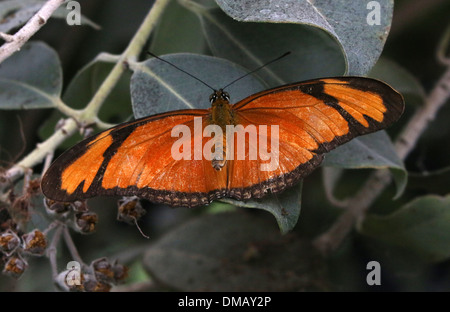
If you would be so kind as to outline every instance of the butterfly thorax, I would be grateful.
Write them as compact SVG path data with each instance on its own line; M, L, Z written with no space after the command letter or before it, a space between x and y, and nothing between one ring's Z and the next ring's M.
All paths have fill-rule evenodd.
M213 93L210 97L211 105L212 105L211 112L211 124L217 125L221 127L224 132L227 125L232 125L234 124L232 112L231 108L231 104L229 102L229 96L227 92L224 92L221 88Z
M211 115L210 124L220 126L222 130L222 133L226 135L226 125L234 125L234 119L228 93L220 89L214 92L210 97L211 105ZM212 160L212 166L217 170L221 170L225 166L226 162L226 136L224 135L223 136L222 142L216 142L215 147L219 147L218 156L215 156ZM212 151L215 152L216 150Z

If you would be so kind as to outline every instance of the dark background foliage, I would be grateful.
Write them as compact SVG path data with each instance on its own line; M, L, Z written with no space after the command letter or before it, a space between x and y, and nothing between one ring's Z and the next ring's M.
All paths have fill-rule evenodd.
M242 234L240 246L235 240L229 241L223 238L234 236L227 227L221 228L213 216L183 234L184 240L176 243L193 247L181 255L168 255L163 252L175 247L165 233L171 233L187 220L205 214L207 209L175 209L144 203L147 213L139 222L144 233L151 237L147 241L135 227L116 221L116 199L104 198L93 199L89 203L91 209L98 213L100 221L95 234L88 236L77 234L72 235L85 262L104 256L120 259L131 267L128 283L147 281L150 275L162 281L167 289L194 290L202 289L225 290L248 290L252 287L242 289L231 283L220 289L214 283L237 267L232 260L225 265L216 258L221 249L229 252L228 258L233 260L248 254L250 261L242 269L247 275L236 277L237 281L260 276L260 272L267 270L276 277L274 285L265 287L266 280L259 281L262 290L304 290L385 291L441 291L450 289L450 261L428 262L401 246L386 244L377 239L355 233L350 234L339 249L324 261L312 266L306 259L319 259L313 250L306 247L298 251L299 245L325 231L341 212L328 202L324 193L321 170L317 170L303 182L302 211L298 222L291 234L280 236L273 217L265 212L246 210L245 214L255 215L255 220L249 221L244 217L233 216L229 221L241 225L256 235L261 235L270 247L253 246L251 237ZM43 41L57 51L63 68L65 89L79 70L101 52L121 54L151 6L151 0L80 0L83 15L101 25L101 31L87 26L68 27L64 20L52 19L32 39ZM395 4L393 23L382 56L395 62L411 74L428 93L446 69L436 61L436 48L448 24L450 2L443 0L397 0ZM449 167L450 106L443 107L404 164L410 174L405 192L399 200L392 201L395 191L392 185L374 204L372 210L380 214L386 214L422 195L433 194L445 196L449 193L450 169L430 176L422 174ZM53 109L0 111L0 158L4 167L14 163L29 152L50 132L56 119ZM46 258L32 258L28 271L17 281L0 275L0 291L53 290L49 264ZM368 170L349 170L337 189L341 195L352 193L364 181ZM108 102L99 114L112 123L122 122L132 114L131 106L124 105L119 110ZM382 286L368 286L366 282L366 263L373 259L382 263ZM211 270L224 271L211 279L197 277L206 274L186 259L194 255L205 261ZM288 282L280 277L288 274L290 267L292 276L308 275L308 282L300 286L294 278ZM279 258L267 263L274 253L281 253L284 259L296 259L301 252L300 260L306 263L301 269L296 261L280 262ZM182 44L162 49L153 46L155 53L184 52ZM393 127L391 134L397 133L413 113L413 107L409 105L402 123ZM70 261L67 251L61 248L59 255L61 264ZM42 128L50 117L53 121L46 132ZM77 139L73 139L56 151L61 152ZM188 262L190 269L182 270L181 262ZM211 235L210 246L203 238ZM210 50L205 46L201 52L208 54ZM301 243L291 237L302 237ZM143 250L152 249L143 257ZM258 263L251 264L254 256ZM183 39L173 38L174 43ZM269 230L259 232L262 227ZM41 172L38 166L34 172ZM218 206L219 210L229 208Z

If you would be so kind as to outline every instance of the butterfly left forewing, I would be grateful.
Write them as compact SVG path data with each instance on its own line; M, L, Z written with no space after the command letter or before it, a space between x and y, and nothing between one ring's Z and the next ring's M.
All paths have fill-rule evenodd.
M172 137L172 129L179 125L185 125L193 131L193 124L195 116L205 121L209 112L205 110L185 110L156 115L120 125L96 135L81 142L61 155L50 167L45 174L41 184L44 195L49 198L58 201L71 201L84 199L99 195L135 195L156 202L177 205L194 206L209 203L210 199L207 194L216 192L214 188L220 187L218 181L227 179L218 177L213 170L205 169L204 160L174 160L171 149L178 137ZM213 181L204 182L207 178Z

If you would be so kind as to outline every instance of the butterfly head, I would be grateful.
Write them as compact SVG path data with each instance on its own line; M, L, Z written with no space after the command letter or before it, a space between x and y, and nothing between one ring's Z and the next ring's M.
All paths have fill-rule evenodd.
M230 98L229 94L221 89L217 90L215 90L213 94L210 95L210 103L212 104L218 101L225 101L223 102L229 103Z

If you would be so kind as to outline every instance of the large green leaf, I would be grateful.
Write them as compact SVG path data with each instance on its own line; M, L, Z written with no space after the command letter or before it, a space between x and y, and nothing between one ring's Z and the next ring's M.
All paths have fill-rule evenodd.
M87 105L97 91L99 87L110 72L114 64L103 61L99 56L79 71L71 81L64 92L63 99L66 104L72 108L81 109ZM131 103L130 98L129 83L131 74L127 72L120 79L106 99L99 115L101 120L111 123L120 123L132 116ZM40 129L40 136L43 138L49 137L54 131L55 125L63 116L59 111L55 111ZM81 139L81 136L76 135L63 142L60 147L64 149L73 145Z
M114 67L114 63L105 61L99 56L82 68L71 81L65 91L63 98L64 102L68 105L74 108L81 108L85 107L96 93L101 85ZM130 108L131 104L130 98L129 83L131 75L130 72L125 72L116 85L110 92L103 105L99 115L102 120L108 122L121 122L126 118L130 116L131 112Z
M243 202L232 199L221 199L220 201L232 204L240 207L249 208L255 208L265 210L271 213L275 217L282 234L285 234L293 229L297 223L301 209L301 199L303 180L297 185L287 190L280 194L275 195L269 194L262 199L258 200L254 199Z
M221 213L210 215L204 215L185 224L164 236L147 250L143 260L144 265L152 277L170 289L186 291L278 291L317 290L324 287L323 272L324 262L319 254L308 242L293 234L285 236L281 236L273 224L261 215L253 214L244 214L242 210L234 213Z
M390 169L392 173L397 186L397 190L396 197L400 196L403 192L406 186L407 180L407 172L402 162L397 155L393 145L389 137L384 130L378 132L359 137L337 148L326 155L323 166L329 166L339 168L355 169L366 168L382 169L386 168Z
M24 24L45 4L45 0L7 0L1 2L0 7L0 32L8 33L11 30L20 26Z
M424 102L426 95L425 91L420 83L413 75L398 64L388 59L382 57L371 70L368 76L381 80L389 84L404 96L407 104L420 105Z
M42 42L29 42L22 48L20 52L14 54L0 65L0 109L20 109L41 108L54 107L59 100L62 87L62 71L58 56L54 50Z
M158 55L181 52L201 53L204 52L206 45L205 39L198 34L201 33L201 26L196 16L185 8L179 5L178 1L171 1L161 18L161 19L154 33L150 47L150 51ZM172 39L176 37L176 41Z
M200 10L198 14L201 19L208 42L214 55L231 60L249 69L254 69L290 50L291 55L259 70L256 74L263 78L270 86L277 86L282 84L320 77L342 75L345 70L344 59L338 45L331 37L324 32L316 28L304 25L259 23L244 23L236 21L226 15L220 9Z
M8 33L8 32L25 24L46 2L46 0L3 0L0 4L0 32ZM52 17L65 19L70 11L64 4L53 13ZM81 14L80 19L80 23L83 25L88 25L99 30L99 26Z
M158 59L153 58L142 63L136 68L131 80L131 93L134 115L138 118L158 113L179 109L210 108L209 95L213 92L208 87L188 75ZM205 82L215 89L223 87L233 80L242 76L247 73L242 67L225 60L208 56L184 53L164 55L163 58ZM237 83L230 86L225 90L231 95L231 101L235 102L265 88L264 84L258 79L253 76L249 76Z
M359 227L359 231L363 234L370 236L388 243L397 245L412 251L416 253L424 259L428 261L436 262L445 260L450 257L450 195L443 197L431 195L427 195L414 200L393 213L385 216L372 215L368 215Z
M389 31L393 14L393 0L382 0L370 2L376 6L369 5L369 1L325 0L310 1L306 0L280 0L276 1L264 0L216 0L220 7L230 16L239 21L250 22L297 23L311 25L322 29L335 38L340 45L347 61L348 68L347 72L351 75L365 75L376 62L382 50ZM303 43L303 37L298 37L294 40ZM274 44L268 40L267 45Z
M405 170L402 162L398 157L394 149L394 147L389 137L385 131L379 131L374 133L358 137L328 153L323 163L324 166L331 166L345 168L351 168L355 169L360 168L386 168L388 167L400 170Z

